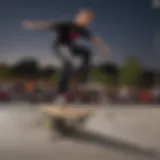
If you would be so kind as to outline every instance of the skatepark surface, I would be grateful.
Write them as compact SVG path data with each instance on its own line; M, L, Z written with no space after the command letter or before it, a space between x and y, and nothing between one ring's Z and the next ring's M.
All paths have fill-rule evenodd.
M44 125L35 125L38 120L43 116L38 107L28 104L18 103L20 104L1 104L0 107L0 160L54 160L69 160L73 159L80 160L87 160L91 159L96 160L136 160L159 160L160 144L160 128L159 124L160 120L160 110L157 106L138 108L140 107L110 107L104 106L104 107L95 109L93 116L87 121L83 129L78 130L76 134L67 138L50 141L50 133Z

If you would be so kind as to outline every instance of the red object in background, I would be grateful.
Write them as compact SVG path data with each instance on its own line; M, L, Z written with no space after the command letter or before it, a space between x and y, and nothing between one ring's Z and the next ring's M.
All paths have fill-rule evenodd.
M65 96L68 102L73 102L75 100L75 96L74 93L66 93L66 95Z
M0 92L0 100L8 100L9 98L9 96L7 92Z
M144 91L140 91L139 95L139 99L141 103L143 103L148 104L152 102L152 95L151 91L147 90L142 90Z

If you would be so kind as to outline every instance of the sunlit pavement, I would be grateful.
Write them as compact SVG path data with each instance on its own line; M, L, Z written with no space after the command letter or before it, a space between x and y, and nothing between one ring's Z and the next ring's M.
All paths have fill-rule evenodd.
M41 116L37 107L32 106L25 104L19 104L13 105L1 105L0 112L0 160L49 160L53 159L62 160L72 160L70 159L82 160L80 159L86 160L90 159L97 160L97 159L102 160L152 160L156 159L159 160L160 140L160 128L159 124L160 120L160 114L159 109L154 108L150 109L136 109L136 111L131 109L116 109L118 108L110 109L102 109L98 110L94 116L86 124L86 130L78 134L83 136L78 137L57 140L50 142L50 134L47 129L43 125L39 126L34 125Z

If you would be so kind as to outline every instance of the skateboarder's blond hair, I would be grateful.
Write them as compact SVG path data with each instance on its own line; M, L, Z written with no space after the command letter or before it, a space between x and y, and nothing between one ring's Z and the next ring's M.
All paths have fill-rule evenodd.
M87 9L81 9L77 14L75 18L76 23L83 26L84 25L85 26L91 23L91 22L94 18L95 16L93 12L91 10Z
M93 13L94 12L88 9L82 9L77 13L80 14L84 14L90 16L92 18L94 18L95 14Z

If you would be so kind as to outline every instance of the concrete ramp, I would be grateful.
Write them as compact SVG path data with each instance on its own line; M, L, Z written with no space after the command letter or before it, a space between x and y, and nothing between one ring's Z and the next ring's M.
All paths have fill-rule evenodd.
M135 145L131 145L137 143L140 149L142 145L145 148L150 148L154 149L159 150L160 146L159 147L160 138L159 134L160 132L160 128L157 122L159 122L159 109L129 109L115 108L113 109L105 107L99 109L95 109L94 115L89 119L84 130L80 132L73 138L50 142L49 139L49 133L47 129L43 126L37 127L33 125L43 116L39 110L38 106L34 106L27 104L13 104L11 105L1 105L0 108L0 159L3 160L15 160L19 159L24 160L49 160L53 159L66 160L74 159L81 160L86 160L90 159L97 160L97 159L104 160L108 159L113 160L160 160L159 154L158 154L149 149L145 150L139 149Z
M93 114L86 124L86 130L94 131L95 132L113 137L113 138L117 138L125 141L139 145L143 147L150 148L158 150L159 149L160 151L160 124L159 126L160 120L160 108L157 106L132 105L132 106L125 107L121 105L114 106L108 107L110 106L103 106L79 105L68 105L66 112L69 110L74 110L80 112L82 111L93 112ZM44 105L44 108L49 108L50 112L55 110L60 106L52 105L54 106L48 105ZM76 110L74 109L77 108Z
M160 124L159 126L160 120L160 109L156 108L150 108L145 108L115 108L113 109L109 108L105 108L97 110L97 111L93 117L89 120L87 124L87 128L94 131L102 134L106 134L113 137L129 142L140 145L140 146L148 148L153 148L159 150L160 150Z

